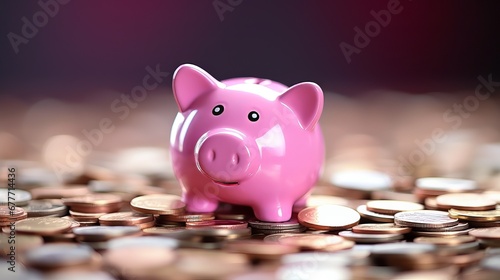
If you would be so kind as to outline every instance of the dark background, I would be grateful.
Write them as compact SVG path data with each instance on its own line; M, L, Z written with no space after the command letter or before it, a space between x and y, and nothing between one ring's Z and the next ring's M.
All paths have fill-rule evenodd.
M22 17L32 20L33 14L41 9L37 1L0 1L0 93L20 96L76 98L88 89L103 88L127 91L144 76L146 66L160 64L163 71L173 72L178 65L189 62L200 66L219 79L241 76L251 76L271 78L289 85L303 81L315 81L327 90L355 95L368 89L386 89L406 91L412 93L474 89L477 84L476 76L492 74L494 79L500 74L500 1L418 1L400 0L403 12L392 16L391 22L358 54L354 54L349 65L338 46L342 41L353 44L356 26L362 28L373 19L369 11L387 9L387 1L256 1L244 0L231 11L225 12L221 21L211 1L127 1L74 0L59 7L59 12L26 44L21 44L19 54L15 53L7 37L9 31L21 35Z

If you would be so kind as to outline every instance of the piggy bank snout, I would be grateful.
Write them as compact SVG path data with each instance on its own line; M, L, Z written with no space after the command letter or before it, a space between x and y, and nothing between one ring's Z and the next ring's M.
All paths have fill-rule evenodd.
M224 131L222 132L208 133L206 136L201 138L195 151L196 163L199 170L214 181L219 183L236 184L247 178L253 176L260 165L259 154L255 142L248 139L240 133L233 131Z

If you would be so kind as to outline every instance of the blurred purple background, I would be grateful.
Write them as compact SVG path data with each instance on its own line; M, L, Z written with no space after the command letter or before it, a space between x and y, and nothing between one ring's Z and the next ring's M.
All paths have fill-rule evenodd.
M41 9L37 1L0 1L0 55L0 93L19 96L71 98L80 99L88 89L104 88L128 92L144 75L145 66L160 64L163 71L173 72L178 65L189 62L200 66L219 79L241 76L253 76L270 78L289 85L302 81L315 81L327 90L351 94L356 94L367 89L391 89L411 92L450 91L476 88L478 75L500 74L500 19L498 15L500 1L400 1L401 12L392 16L389 24L381 30L359 54L353 54L351 64L347 62L339 46L342 41L353 45L356 27L363 29L373 18L369 11L387 9L388 1L237 1L218 0L222 3L236 4L232 11L224 12L222 22L213 5L214 1L122 1L74 0L59 7L58 13L48 21L28 43L19 45L19 53L15 54L7 35L12 32L20 35L23 25L22 16L31 20L34 14Z

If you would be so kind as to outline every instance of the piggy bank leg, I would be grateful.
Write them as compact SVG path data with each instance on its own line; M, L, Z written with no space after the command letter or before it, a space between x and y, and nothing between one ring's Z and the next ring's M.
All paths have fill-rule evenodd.
M290 220L292 214L293 202L287 203L280 202L274 205L257 205L252 207L254 212L255 216L258 220L270 222L282 222Z
M182 196L182 200L186 203L186 211L191 212L213 212L217 209L218 205L218 201L215 199L208 198L202 194L194 191L185 191Z

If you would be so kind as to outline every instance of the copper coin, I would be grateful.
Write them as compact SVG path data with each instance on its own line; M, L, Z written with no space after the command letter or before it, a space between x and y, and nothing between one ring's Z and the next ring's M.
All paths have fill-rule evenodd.
M389 214L389 215L404 211L409 211L422 210L425 208L421 204L413 202L393 200L373 200L366 203L367 209L374 212L384 214Z
M474 237L467 235L460 235L462 236L450 237L418 237L413 240L413 242L418 243L424 243L438 245L456 245L460 244L473 242L476 240Z
M24 259L27 265L33 267L42 269L53 268L58 268L91 262L93 250L87 246L76 244L58 243L60 244L47 244L34 249L27 252Z
M360 217L359 213L348 207L336 205L319 205L321 206L308 207L299 212L298 217L299 222L306 227L321 230L338 230L350 228L359 223Z
M109 213L101 212L103 213L91 213L79 212L71 210L69 210L69 214L74 218L89 218L98 219L102 216Z
M73 211L88 213L98 213L103 212L107 213L116 211L120 209L123 204L122 198L119 196L111 194L92 194L88 195L79 197L65 198L62 199L63 203L67 206Z
M452 194L446 194L436 197L436 202L439 207L444 208L451 208L461 210L471 210L475 211L494 210L496 207L496 201L491 199L486 196L481 194L471 193L454 193Z
M135 211L148 214L165 214L163 215L179 214L183 212L185 207L185 203L181 201L180 197L175 195L161 194L154 194L150 195L146 195L137 197L133 199L130 203L131 206Z
M99 223L103 225L115 225L120 226L133 225L150 222L154 221L153 216L149 214L143 214L132 212L118 212L116 213L111 213L103 215L99 217Z
M277 243L266 242L255 240L240 240L236 241L232 241L228 242L224 245L224 250L235 253L241 253L247 255L251 257L262 259L278 259L282 256L288 254L295 253L299 251L298 247L294 246Z
M459 210L455 209L450 209L448 212L450 216L450 217L457 218L463 220L481 222L485 222L492 221L490 222L500 221L500 210L480 211Z
M0 205L8 205L9 202L13 203L17 206L23 206L27 204L32 198L31 194L29 192L22 190L19 189L11 190L4 188L0 188Z
M459 223L458 219L450 218L447 212L442 211L430 210L421 210L417 211L412 211L400 212L396 214L394 221L396 225L405 226L419 228L440 228L453 226Z
M336 235L310 234L296 234L292 235L288 235L282 236L278 239L278 243L289 245L296 246L303 249L312 250L319 250L324 248L329 245L335 245L341 243L344 239L341 237Z
M148 222L135 224L135 226L141 228L139 229L144 229L154 227L155 225L155 221L152 221Z
M494 227L490 228L487 228L475 229L469 232L469 235L473 236L480 239L491 239L500 241L500 227Z
M13 211L12 209L11 211L7 205L0 205L0 219L11 219L22 216L24 213L25 215L25 210L22 208L18 207L14 207Z
M16 222L16 231L20 233L30 234L47 235L51 235L64 232L71 228L72 224L69 220L57 217L38 217L34 218L28 218L24 220Z
M356 208L357 212L364 218L372 221L386 223L392 223L394 220L394 216L392 215L376 213L367 209L366 205L361 205Z
M337 234L345 239L353 241L357 243L383 243L392 242L403 239L405 237L401 234L389 233L373 233L369 234L361 233L357 233L350 231L342 231Z
M297 219L292 217L289 221L283 222L268 222L260 221L256 219L252 219L248 221L249 226L255 229L273 230L278 229L293 229L300 228L301 226Z
M94 242L101 241L106 241L118 237L136 235L140 235L141 231L138 227L134 226L90 226L86 227L73 228L73 232L77 240L80 241Z
M234 220L207 220L209 221L187 222L186 224L186 228L209 228L230 229L244 229L248 227L248 223L244 221Z
M375 233L382 234L405 234L410 232L412 228L399 226L392 223L368 223L366 224L359 224L353 227L352 230L355 233L362 233L371 234Z
M198 221L211 220L215 219L215 217L213 213L180 213L182 214L170 215L160 215L157 217L157 221L162 221L181 222L193 222Z

